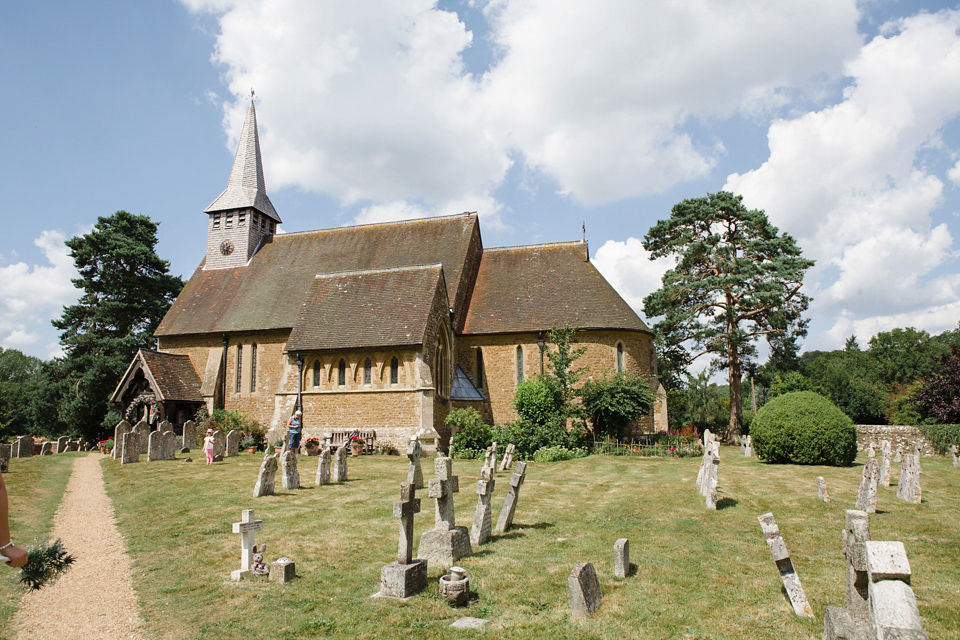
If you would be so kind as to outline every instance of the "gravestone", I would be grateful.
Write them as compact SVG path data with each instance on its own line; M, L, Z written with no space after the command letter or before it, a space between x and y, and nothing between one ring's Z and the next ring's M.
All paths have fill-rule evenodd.
M590 562L576 565L568 577L568 585L571 609L571 615L573 619L588 617L594 614L602 605L603 597L594 567Z
M183 424L182 439L182 453L187 453L196 446L197 431L196 424L191 420L189 420Z
M949 451L952 457L953 461L952 460L953 467L960 467L960 455L958 455L958 449L957 445L951 445L950 449Z
M282 557L270 564L268 581L273 582L286 583L292 581L296 576L295 563L291 558Z
M748 457L753 457L752 437L750 435L746 435L740 437L741 452L743 456Z
M171 433L173 430L173 425L167 420L163 420L159 425L157 430L162 433L170 431Z
M512 475L510 481L510 486L503 507L500 512L495 530L501 533L506 532L512 524L515 512L520 489L525 480L526 462L519 462L516 469Z
M856 508L870 513L876 513L877 497L877 489L879 481L879 466L874 458L869 458L863 468L861 481L856 504Z
M163 433L160 431L154 431L149 434L148 441L148 461L153 461L166 459L163 456Z
M403 483L401 487L401 501L393 504L393 516L400 519L400 529L397 561L384 566L381 571L381 590L373 597L388 597L406 599L423 590L427 583L427 570L428 560L420 558L413 558L414 514L420 512L420 500L415 497L416 487L411 483Z
M498 443L495 441L493 441L490 448L491 450L491 463L490 468L495 474L497 467Z
M347 465L348 447L345 445L341 445L336 451L334 459L334 478L336 482L341 483L346 482L348 475Z
M34 456L34 442L32 436L25 435L16 439L15 444L17 448L16 458L24 458Z
M214 439L213 456L213 462L221 462L224 458L226 450L226 436L222 430L216 429L213 434Z
M41 455L52 455L54 452L54 443L49 441L42 443L41 448Z
M150 428L148 424L145 420L141 420L135 424L132 431L137 434L138 450L138 454L144 454L148 453Z
M259 497L267 495L273 495L275 491L275 478L278 466L277 454L266 454L260 468L257 481L253 490L253 497Z
M112 451L112 457L115 459L122 459L123 449L124 435L131 432L131 425L125 420L123 420L115 426L114 441L114 447Z
M428 496L435 499L435 529L421 533L418 555L435 566L444 568L452 566L461 558L473 554L467 527L455 525L454 493L459 492L458 477L452 474L452 460L448 457L439 456L434 460L435 476L428 482Z
M240 436L238 430L233 429L226 434L225 457L234 457L239 455L239 450Z
M902 461L902 445L898 444L897 446L896 453L894 460L894 462L898 463Z
M799 578L796 573L784 542L774 518L773 514L769 512L758 517L765 537L778 569L783 583L795 612L797 616L813 617L812 609L805 594Z
M318 466L315 481L315 485L320 486L329 485L331 477L331 455L328 448L324 448L319 455Z
M254 519L254 510L243 510L241 521L233 524L233 533L237 533L241 534L241 569L231 572L231 579L235 581L242 580L245 576L251 572L255 541L255 531L263 528L263 521Z
M495 468L494 463L495 465L496 457L492 445L486 449L483 466L490 468Z
M706 506L709 509L716 510L717 506L717 496L718 478L719 460L719 456L714 456L710 459L710 463L707 468L702 488Z
M614 576L617 578L624 578L628 577L630 572L629 551L629 542L627 538L621 538L616 541L614 547Z
M57 439L56 453L58 454L67 452L70 440L69 436L63 436Z
M881 442L881 448L882 458L879 471L879 484L888 487L890 486L891 471L891 465L892 451L890 441L885 440Z
M409 460L409 464L407 478L407 482L413 484L418 489L422 489L424 485L423 475L421 466L422 446L417 438L413 437L408 441L406 454Z
M826 502L830 501L829 495L827 489L826 483L823 477L817 477L817 489L818 497L821 501Z
M123 435L123 440L121 464L126 464L139 462L140 452L139 441L140 443L140 436L136 431L131 431Z
M488 467L482 467L480 478L476 486L476 492L479 497L471 530L470 539L471 544L478 545L486 544L491 538L492 521L491 500L495 485L492 470Z
M67 451L76 451L80 450L80 442L78 441L69 441L67 447Z
M874 444L872 441L869 445L868 450L868 458L875 458L876 454L875 453L875 449Z
M900 477L898 482L897 495L900 499L911 503L918 504L922 503L922 492L920 482L920 478L921 470L918 456L913 454L905 454L901 464Z
M513 463L513 458L515 450L515 445L511 443L507 445L507 446L499 468L501 472L511 468Z
M281 456L282 478L282 485L283 489L291 490L300 488L300 480L297 463L297 456L294 450L290 449L285 449Z
M177 437L173 430L162 431L163 459L166 460L174 460L177 448Z

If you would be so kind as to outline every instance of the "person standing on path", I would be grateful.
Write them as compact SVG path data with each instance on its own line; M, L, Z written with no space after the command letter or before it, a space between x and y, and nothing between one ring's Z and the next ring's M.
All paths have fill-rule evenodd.
M210 466L213 462L214 452L214 443L215 439L213 433L213 429L207 429L206 436L204 439L204 451L206 455L206 464Z
M0 475L0 546L0 555L6 556L8 565L14 567L21 567L25 565L27 561L27 551L14 545L9 526L8 509L9 511L7 492L2 475Z
M294 452L299 453L300 441L302 430L302 411L298 408L288 420L287 425L290 436L290 449L296 451Z

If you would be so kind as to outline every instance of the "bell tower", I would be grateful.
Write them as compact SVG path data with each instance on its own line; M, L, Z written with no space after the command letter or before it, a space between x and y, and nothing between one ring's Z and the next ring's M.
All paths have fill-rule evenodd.
M205 211L209 217L205 270L232 268L245 266L264 240L275 234L277 224L282 222L266 193L260 150L253 91L251 98L227 187Z

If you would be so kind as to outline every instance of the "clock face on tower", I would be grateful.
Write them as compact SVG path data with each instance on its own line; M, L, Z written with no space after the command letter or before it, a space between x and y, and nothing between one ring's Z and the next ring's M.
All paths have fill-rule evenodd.
M229 256L234 250L234 244L228 240L224 240L220 245L220 250L221 254L225 256Z

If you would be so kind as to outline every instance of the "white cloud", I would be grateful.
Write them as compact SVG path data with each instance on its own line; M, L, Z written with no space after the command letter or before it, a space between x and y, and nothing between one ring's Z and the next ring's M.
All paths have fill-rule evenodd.
M641 240L631 237L624 242L608 240L596 252L592 261L601 273L636 312L643 317L643 298L660 287L663 274L674 266L674 259L666 257L650 261L650 255L644 248Z

